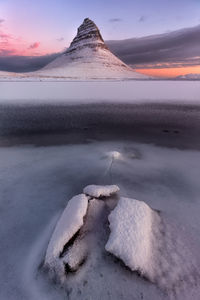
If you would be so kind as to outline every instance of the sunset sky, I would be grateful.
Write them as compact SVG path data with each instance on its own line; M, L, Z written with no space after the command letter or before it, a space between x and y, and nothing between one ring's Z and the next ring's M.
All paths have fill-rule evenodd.
M63 51L70 43L73 38L76 34L77 28L86 16L95 21L102 33L104 40L119 40L171 32L183 28L194 27L200 24L200 0L101 0L97 1L85 0L75 0L71 1L63 0L0 0L0 56L40 56ZM190 71L194 71L190 65ZM199 74L199 68L195 67ZM173 74L178 73L174 69Z

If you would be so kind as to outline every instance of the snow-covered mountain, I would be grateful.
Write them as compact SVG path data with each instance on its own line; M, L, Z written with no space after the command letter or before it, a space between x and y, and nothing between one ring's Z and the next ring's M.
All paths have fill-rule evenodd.
M40 70L33 73L46 77L48 76L69 78L76 79L98 79L114 78L118 79L133 78L149 78L146 76L135 72L132 68L128 66L113 54L111 52L106 45L102 37L98 28L93 21L88 18L86 18L82 24L78 29L77 35L76 35L67 51Z
M198 73L189 73L191 74L187 74L179 76L176 78L178 79L193 80L200 80L200 74Z

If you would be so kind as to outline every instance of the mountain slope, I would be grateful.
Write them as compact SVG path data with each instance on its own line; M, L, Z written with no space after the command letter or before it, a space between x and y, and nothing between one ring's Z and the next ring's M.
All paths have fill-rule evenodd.
M113 54L112 54L108 48L105 44L97 26L90 19L86 18L83 23L78 29L77 35L76 35L67 51L58 57L42 69L36 72L34 72L41 76L45 76L62 77L76 79L92 79L117 78L121 79L126 78L148 78L147 76L134 72L132 68L128 66Z

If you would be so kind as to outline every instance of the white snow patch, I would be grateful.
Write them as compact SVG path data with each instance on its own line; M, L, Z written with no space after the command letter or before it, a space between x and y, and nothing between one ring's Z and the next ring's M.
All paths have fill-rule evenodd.
M85 187L83 191L84 193L92 197L98 198L101 197L109 197L111 195L116 193L120 190L118 186L116 185L107 185L103 186L99 185L89 185Z
M62 215L57 224L50 241L47 250L45 260L45 265L49 266L50 269L57 269L57 260L63 249L65 245L74 235L81 227L83 224L83 219L86 214L87 209L88 205L88 197L83 194L79 194L81 195L74 196L68 203Z
M155 213L148 205L141 201L135 200L136 199L125 198L121 197L116 207L109 216L110 227L111 233L108 241L105 247L107 251L112 253L121 259L131 270L135 271L136 270L145 273L149 269L149 265L151 261L151 257L152 247L151 242L152 224L152 220Z

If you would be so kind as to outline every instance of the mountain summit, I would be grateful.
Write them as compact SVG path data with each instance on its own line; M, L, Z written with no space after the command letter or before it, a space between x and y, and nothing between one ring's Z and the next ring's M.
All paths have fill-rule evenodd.
M146 78L146 76L138 73L134 72L132 68L128 66L113 54L111 52L105 44L100 32L98 28L93 21L88 18L86 18L78 29L76 36L71 43L69 48L65 52L39 71L36 72L41 76L62 77L72 79L111 79L140 78Z
M108 49L104 42L103 38L102 37L98 28L94 22L88 18L86 18L82 24L78 29L76 37L73 40L67 52L71 52L75 50L79 50L83 48L88 47L96 49L99 47L101 48Z

